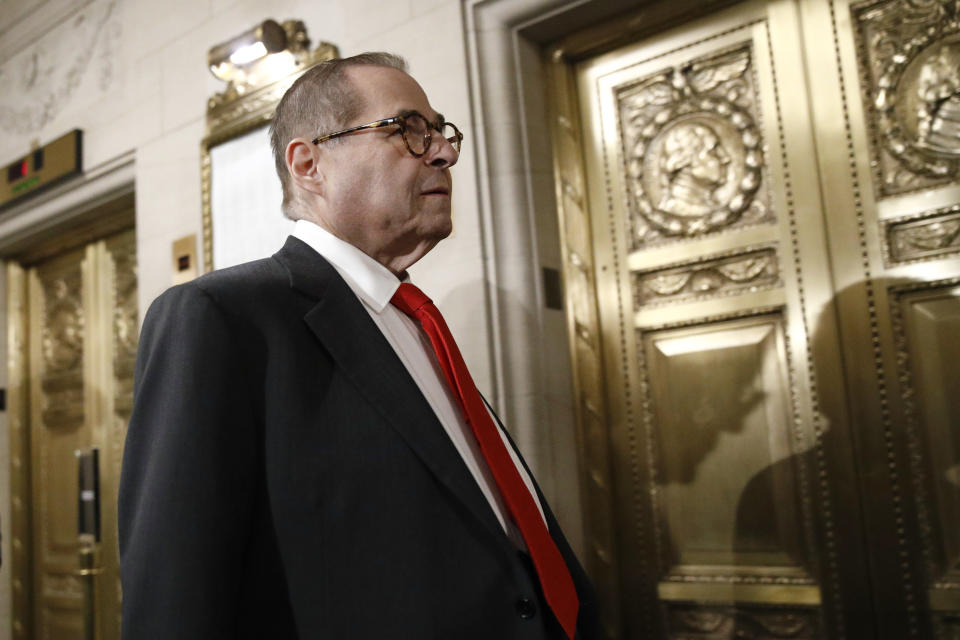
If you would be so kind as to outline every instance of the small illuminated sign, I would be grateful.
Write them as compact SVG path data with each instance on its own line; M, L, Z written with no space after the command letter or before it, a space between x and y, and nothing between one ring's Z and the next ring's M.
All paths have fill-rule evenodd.
M82 172L82 131L74 130L10 163L0 175L6 177L0 179L0 207L7 206L27 196Z
M178 239L174 241L172 246L173 268L172 284L178 284L187 282L197 277L198 273L196 258L196 235L192 234Z

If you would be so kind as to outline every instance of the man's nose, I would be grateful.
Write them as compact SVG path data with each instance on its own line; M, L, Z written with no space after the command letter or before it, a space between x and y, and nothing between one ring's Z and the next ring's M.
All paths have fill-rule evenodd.
M435 134L425 159L430 165L441 169L451 167L456 164L459 158L459 153L449 141L441 135Z

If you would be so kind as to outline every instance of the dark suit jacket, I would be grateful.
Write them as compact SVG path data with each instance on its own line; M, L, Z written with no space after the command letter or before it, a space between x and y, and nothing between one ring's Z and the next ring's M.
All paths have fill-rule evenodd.
M217 272L167 291L155 301L146 315L137 363L134 407L125 448L119 502L119 526L123 587L123 626L125 639L288 638L350 640L550 638L556 623L540 599L530 571L508 540L483 495L412 378L349 287L323 257L294 237L273 257ZM550 531L569 566L581 599L578 638L598 638L595 600L586 577L541 495Z

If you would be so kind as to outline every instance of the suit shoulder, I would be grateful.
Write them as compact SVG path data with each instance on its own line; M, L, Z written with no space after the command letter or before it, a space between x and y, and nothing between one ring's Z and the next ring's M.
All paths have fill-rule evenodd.
M241 312L250 304L262 305L289 290L289 276L285 268L274 257L270 257L214 271L203 275L189 282L171 287L163 292L150 307L177 305L201 299L205 299L228 314Z
M266 288L271 288L279 285L288 286L289 282L289 276L286 270L275 257L269 257L206 273L192 282L198 287L215 298L226 297L236 294L247 294L256 293Z

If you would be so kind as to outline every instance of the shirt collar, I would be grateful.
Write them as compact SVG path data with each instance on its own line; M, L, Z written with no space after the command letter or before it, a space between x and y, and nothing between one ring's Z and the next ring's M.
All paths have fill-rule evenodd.
M305 242L331 263L359 298L377 313L381 313L390 302L401 282L391 271L356 247L335 236L315 223L304 219L299 219L295 223L292 235Z

